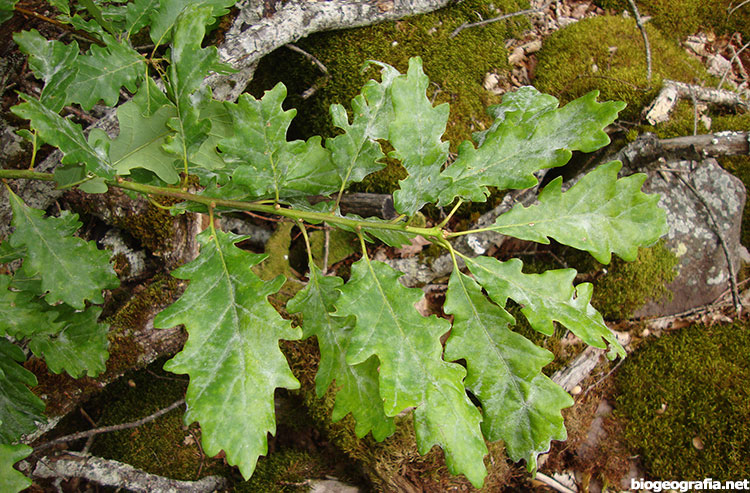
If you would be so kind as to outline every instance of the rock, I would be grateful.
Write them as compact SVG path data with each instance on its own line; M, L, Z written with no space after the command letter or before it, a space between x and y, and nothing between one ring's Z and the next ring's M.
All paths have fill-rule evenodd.
M310 493L359 493L363 490L359 488L333 479L328 479L324 480L314 480L310 481Z
M727 245L734 271L738 270L741 260L740 233L742 214L746 198L745 188L741 181L721 168L715 159L709 158L695 164L690 161L675 162L660 166L683 171L682 175L702 197L702 201L672 172L652 171L643 188L646 193L658 193L662 196L658 205L666 210L669 231L665 238L666 246L679 257L678 273L674 281L667 286L672 293L672 298L649 303L635 312L635 317L645 317L671 315L712 303L729 287L730 276L726 257L711 220L705 209L707 205L718 224L718 229Z

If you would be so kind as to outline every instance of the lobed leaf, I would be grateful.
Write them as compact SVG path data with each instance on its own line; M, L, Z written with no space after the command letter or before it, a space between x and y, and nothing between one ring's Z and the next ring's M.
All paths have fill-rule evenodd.
M374 356L380 361L379 374L380 393L387 416L394 416L409 407L415 407L414 422L419 452L425 454L436 444L443 448L449 470L455 474L463 473L476 487L480 487L486 474L483 459L487 451L480 428L481 416L466 394L463 382L466 371L459 365L445 362L442 358L443 347L439 338L450 329L449 322L434 316L422 317L413 306L423 295L422 290L406 288L397 280L403 274L382 263L364 258L353 264L350 281L340 289L341 295L335 303L337 317L355 317L355 324L349 339L346 360L349 365L364 363Z
M386 64L379 64L381 68L381 83L370 79L364 86L361 93L351 100L353 116L351 125L345 108L339 104L331 104L330 111L334 125L345 133L326 140L325 146L331 153L331 158L341 180L342 188L353 182L359 182L366 176L383 168L381 159L385 157L377 140L388 138L388 127L393 118L393 107L390 95L390 88L393 81L400 74L392 67Z
M210 15L206 17L204 26L213 22L215 18L223 16L229 12L229 8L235 5L236 0L204 0L199 2L195 2L187 0L160 0L158 8L152 11L150 18L149 34L153 42L158 46L168 42L172 39L172 34L175 26L178 22L179 15L189 6L206 6L211 7ZM205 32L201 29L201 33Z
M393 418L385 415L379 391L378 378L378 360L374 356L359 364L349 365L346 360L349 339L354 323L353 317L342 318L333 314L335 301L339 298L338 289L344 284L341 278L323 276L321 270L311 262L308 285L287 303L287 308L290 313L303 313L303 339L313 336L317 338L321 355L316 381L316 394L322 398L335 379L337 390L335 403L332 415L333 422L339 421L351 412L356 422L355 432L358 437L364 437L370 430L377 441L381 441L395 432Z
M0 336L8 335L19 340L29 336L36 332L48 330L52 327L57 327L53 322L56 317L53 313L44 310L45 307L38 303L36 297L31 293L24 291L13 291L9 289L13 280L10 276L0 274Z
M20 348L4 338L0 338L0 444L9 444L19 439L23 434L33 432L36 428L36 422L45 422L46 420L43 414L45 407L44 402L32 393L27 386L35 386L37 383L36 376L21 365L27 359Z
M509 297L522 307L522 312L534 329L546 335L552 335L554 331L554 320L561 323L587 344L600 348L606 348L607 341L616 354L624 358L626 353L615 336L604 323L603 318L589 303L593 292L591 283L582 283L574 287L572 283L577 272L573 269L549 270L542 274L526 274L522 272L522 263L518 258L503 262L491 257L479 257L466 260L467 265L480 285L486 290L492 300L504 307Z
M233 171L232 181L244 190L245 195L253 198L270 197L276 199L332 193L339 190L341 182L331 160L330 155L321 145L320 137L314 137L305 142L299 141L287 142L286 135L289 125L295 114L295 110L283 111L282 103L286 96L286 88L280 83L258 100L247 94L241 95L237 103L224 103L233 123L233 136L222 140L219 145L224 160Z
M534 173L542 169L562 166L568 162L574 150L591 152L609 143L609 138L603 129L614 121L625 103L619 102L596 103L597 91L593 91L559 108L553 108L551 96L542 94L532 87L522 87L511 96L506 94L503 103L490 111L499 118L486 133L481 133L477 136L481 144L476 148L468 141L463 142L458 148L458 157L440 176L451 180L451 185L440 193L440 205L450 204L455 197L482 203L489 193L488 186L493 186L499 189L520 189L534 187L538 183Z
M448 155L449 143L441 140L449 115L449 105L444 103L434 108L425 93L430 81L422 69L422 61L418 56L409 60L408 73L393 79L391 89L394 117L389 126L389 140L395 149L390 156L400 159L409 176L399 182L400 189L394 192L394 207L400 213L411 216L425 204L437 201L439 194L450 182L440 174L441 167L447 161Z
M28 61L30 67L36 77L44 81L44 86L40 95L40 102L57 114L69 101L70 85L75 78L78 71L77 59L79 55L79 46L75 41L67 45L57 40L48 40L37 31L33 30L14 33L13 38L22 52L29 56Z
M44 359L51 372L58 374L65 370L72 378L80 378L85 375L94 377L105 371L108 357L108 326L97 321L102 309L98 307L90 307L86 310L81 312L76 311L64 305L57 305L51 312L55 317L54 325L48 326L47 330L37 331L31 335L29 347L36 356Z
M617 175L622 163L615 161L600 166L586 175L568 191L561 192L562 178L558 177L545 187L539 196L539 203L526 208L521 205L498 217L491 229L506 235L545 244L549 243L548 237L567 245L590 252L600 263L609 264L613 252L628 262L636 259L639 247L651 245L668 232L665 212L658 207L659 195L645 195L640 189L647 176L641 173L617 180Z
M135 92L137 84L143 78L146 59L128 45L120 42L110 35L104 33L101 37L106 46L92 44L88 54L78 56L76 60L77 71L67 91L70 100L80 104L83 109L89 110L101 100L108 106L114 106L119 99L121 87L125 87L131 92Z
M259 456L267 452L267 433L275 433L274 393L276 388L294 389L300 387L279 348L279 339L296 340L302 333L282 319L267 300L268 296L278 291L285 281L281 276L269 282L262 281L250 268L264 260L265 256L246 252L234 246L242 237L229 233L208 229L197 236L201 249L198 259L172 272L175 277L191 281L179 300L157 315L154 324L158 329L184 324L189 336L183 350L164 365L166 370L191 376L186 398L188 407L185 423L201 422L203 448L208 455L215 455L223 449L230 464L237 465L246 478L251 476Z
M131 36L150 24L153 17L158 15L158 10L162 3L160 0L135 0L127 4L125 15L125 21L124 30L128 36Z
M535 470L538 455L549 450L551 440L566 440L566 432L560 410L573 405L573 400L564 390L541 373L542 368L553 360L552 353L539 347L524 337L510 330L508 325L514 322L513 317L501 307L490 302L482 293L481 288L474 280L455 269L450 279L444 307L445 312L454 316L451 333L445 345L445 358L449 360L465 359L467 368L466 387L481 401L484 419L482 425L484 436L491 441L503 440L509 457L515 462L525 458L529 471Z
M17 493L31 486L33 481L17 470L13 468L14 464L27 457L33 452L32 448L24 444L11 445L11 444L0 443L0 491L11 493Z
M14 11L14 7L18 0L0 0L0 24L8 20L13 17Z
M95 242L90 242L71 236L71 229L80 227L76 214L70 214L63 210L61 218L51 217L44 218L44 211L27 207L18 196L9 191L10 202L13 213L12 224L15 229L9 240L12 247L25 247L28 253L23 262L26 272L41 275L41 289L47 293L45 299L50 305L62 301L77 309L84 309L86 299L94 303L103 303L102 289L116 288L120 283L109 262L110 252L97 249Z

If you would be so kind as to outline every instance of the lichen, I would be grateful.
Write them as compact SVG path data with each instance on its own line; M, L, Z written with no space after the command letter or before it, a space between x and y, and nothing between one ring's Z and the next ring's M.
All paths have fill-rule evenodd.
M651 341L640 348L623 363L615 378L619 393L615 413L624 422L625 436L634 453L639 455L648 475L654 479L695 478L710 477L718 481L747 477L750 473L750 427L750 390L746 384L750 376L750 367L747 356L750 352L750 327L745 321L734 324L710 326L694 325ZM702 449L695 448L694 441L697 437L702 443Z
M633 20L620 17L602 16L582 20L554 33L545 40L542 49L539 53L534 84L539 90L556 96L563 102L571 101L594 89L600 90L599 100L622 100L629 106L619 114L621 118L627 120L636 119L645 105L652 101L660 89L664 78L693 83L708 80L708 75L698 61L693 59L675 43L667 39L651 25L647 26L653 61L653 72L651 83L647 81L646 59L642 36Z

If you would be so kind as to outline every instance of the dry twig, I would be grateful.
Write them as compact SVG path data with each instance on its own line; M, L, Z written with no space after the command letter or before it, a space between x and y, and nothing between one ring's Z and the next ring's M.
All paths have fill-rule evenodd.
M550 0L540 7L528 9L508 14L503 15L493 18L480 21L473 23L463 23L451 33L449 37L453 38L459 34L463 30L469 28L482 26L517 16L531 14L543 11L553 2Z
M646 30L636 4L634 0L628 0L633 10L635 18L636 23L641 33L644 40L646 54L647 66L647 81L649 85L652 77L652 61L650 45Z

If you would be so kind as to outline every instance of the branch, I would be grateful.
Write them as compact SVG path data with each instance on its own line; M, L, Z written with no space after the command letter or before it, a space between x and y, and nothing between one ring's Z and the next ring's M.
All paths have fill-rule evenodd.
M634 0L629 0L630 5L633 10L637 27L638 27L641 32L644 41L646 54L647 66L647 81L650 84L652 76L652 61L650 45L646 30L639 12L636 4Z
M651 104L646 110L646 120L652 125L669 120L669 114L677 103L680 98L692 98L709 103L732 108L741 107L746 109L750 107L749 103L737 94L731 91L726 90L706 88L666 79L663 82L663 88Z
M94 436L98 434L136 428L154 420L185 404L185 400L181 399L147 417L132 422L109 426L101 427L64 436L42 444L34 448L37 452L48 448L57 444L69 442Z
M45 457L39 460L32 474L36 478L83 478L102 485L139 493L148 493L158 491L188 493L207 493L226 489L228 485L226 478L215 476L209 476L196 481L179 481L148 473L117 461L69 452L57 457Z
M482 26L517 16L523 15L527 15L543 11L553 2L550 0L540 7L523 10L489 19L473 23L463 23L451 33L449 37L453 38L459 34L463 30L469 28Z

